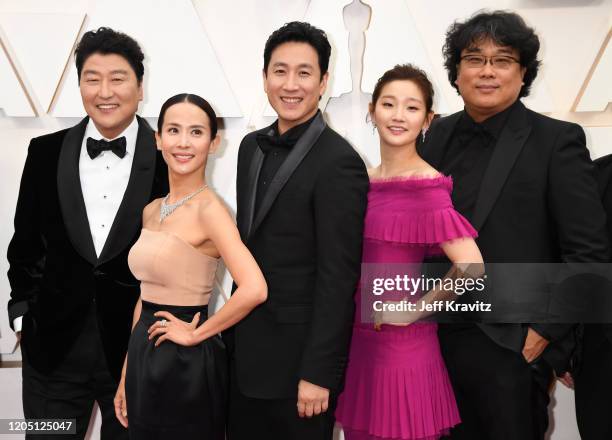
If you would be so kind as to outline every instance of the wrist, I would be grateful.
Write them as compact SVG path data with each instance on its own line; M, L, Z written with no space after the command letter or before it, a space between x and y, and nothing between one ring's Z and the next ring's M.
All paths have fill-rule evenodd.
M201 337L197 331L197 329L191 331L190 334L189 344L192 346L194 346L201 342L202 338Z

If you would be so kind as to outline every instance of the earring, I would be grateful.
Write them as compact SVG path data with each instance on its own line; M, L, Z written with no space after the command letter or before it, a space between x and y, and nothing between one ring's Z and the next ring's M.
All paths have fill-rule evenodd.
M374 134L377 128L376 124L372 121L372 133Z
M422 137L422 142L426 142L425 141L427 130L427 128L423 128L421 133Z

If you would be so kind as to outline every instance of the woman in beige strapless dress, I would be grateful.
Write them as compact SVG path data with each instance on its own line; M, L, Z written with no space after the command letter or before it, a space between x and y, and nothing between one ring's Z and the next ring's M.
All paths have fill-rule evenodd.
M156 136L157 144L168 166L170 192L165 198L156 200L144 208L142 234L129 253L128 262L135 277L141 281L141 295L134 312L133 329L120 384L115 399L116 414L121 423L129 427L130 439L206 439L223 440L227 394L227 357L219 333L242 319L256 306L266 300L267 288L264 278L252 256L242 242L234 222L223 203L205 183L205 170L208 154L215 151L219 143L216 116L209 104L198 95L182 94L170 98L161 108ZM238 288L219 311L209 318L207 306L213 289L216 269L222 257Z

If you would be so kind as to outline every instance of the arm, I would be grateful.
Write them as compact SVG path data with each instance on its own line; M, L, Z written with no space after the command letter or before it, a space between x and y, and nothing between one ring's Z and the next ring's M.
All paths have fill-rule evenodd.
M115 415L119 421L124 427L128 428L127 410L127 406L125 392L125 378L126 374L128 357L126 353L119 384L114 400ZM148 221L150 220L152 215L157 211L155 201L145 206L143 213L143 227L146 227ZM132 332L138 321L139 321L142 309L142 301L140 296L134 308L132 327Z
M36 156L37 150L34 139L30 144L22 176L14 221L14 227L15 231L9 245L7 255L9 264L8 277L11 288L11 298L8 303L9 325L18 333L21 329L21 318L28 312L30 303L35 300L40 291L40 281L44 272L46 246L40 228L40 208L38 191L35 185L40 178L39 160Z
M354 295L359 279L362 247L364 219L367 200L368 179L365 165L356 155L347 154L326 165L318 177L314 194L314 210L317 252L316 259L316 280L313 295L313 307L311 323L299 371L299 377L305 382L329 390L338 389L346 366L348 349L354 314Z
M444 280L449 279L457 280L455 279L479 278L484 274L484 262L478 247L473 238L467 237L448 241L440 244L440 247L452 264L452 267L444 277L440 287L445 285ZM458 297L453 290L435 288L423 295L416 303L415 312L391 312L385 311L377 315L376 325L377 329L381 324L397 325L404 326L424 318L434 313L433 311L423 311L422 304L429 304L438 301L449 301Z
M267 300L267 286L262 273L254 259L240 238L238 231L229 213L220 201L214 200L204 208L201 218L201 226L217 249L236 284L237 288L223 307L198 327L196 317L191 324L187 324L177 319L168 312L158 312L154 315L168 320L167 326L162 328L158 321L150 327L150 339L160 335L156 342L156 347L166 339L182 345L194 345L230 327L245 317L253 308Z
M597 189L593 166L586 145L584 133L581 127L575 124L564 126L557 136L549 167L549 183L548 204L557 234L562 261L568 263L609 262L609 246L605 223L606 219L602 204ZM572 324L531 324L531 330L548 341L560 340L571 328Z
M126 428L128 427L127 410L127 406L125 392L125 378L127 367L127 363L128 357L126 352L126 354L120 380L116 394L114 398L114 402L115 414L120 423ZM140 318L142 307L141 299L139 298L134 308L133 316L132 331Z

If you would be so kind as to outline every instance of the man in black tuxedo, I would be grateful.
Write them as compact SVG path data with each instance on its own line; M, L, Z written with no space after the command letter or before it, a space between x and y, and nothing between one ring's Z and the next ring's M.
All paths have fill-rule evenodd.
M610 415L610 397L612 393L612 323L609 321L603 324L584 324L580 367L575 379L576 408L578 425L582 440L606 440L612 438L612 419ZM612 155L608 155L595 161L600 192L607 215L607 227L608 237L612 238ZM609 310L608 315L612 314L612 310ZM604 294L610 294L609 290Z
M609 249L605 229L605 215L597 191L593 166L586 148L583 130L578 125L552 119L527 109L518 98L527 96L538 69L539 38L517 14L498 11L476 14L465 22L456 22L448 30L444 48L445 64L451 84L457 89L465 104L463 111L435 121L421 150L424 158L443 173L452 176L454 181L453 202L456 209L468 219L479 232L477 242L486 263L518 263L607 262ZM573 326L558 324L465 324L440 325L439 333L442 350L456 395L462 422L451 434L452 439L488 440L499 439L542 439L547 428L548 389L552 378L552 367L561 374L567 367L571 341L566 340Z
M167 167L155 147L154 133L146 121L135 115L143 94L143 54L137 42L128 36L108 28L101 28L84 34L75 52L81 97L88 116L72 128L32 139L30 144L20 187L14 223L15 231L8 249L9 270L8 276L12 290L8 308L10 322L21 341L23 360L23 396L24 414L27 419L54 418L76 419L77 438L84 438L94 402L98 402L102 415L102 439L127 439L127 432L115 418L113 402L130 334L134 306L139 296L139 285L127 266L127 254L139 235L143 207L152 200L167 193Z
M268 39L264 52L264 87L271 105L278 114L278 120L270 126L247 135L240 145L237 173L237 223L242 238L260 266L268 284L268 300L224 335L231 351L231 382L228 438L232 440L251 439L331 439L334 421L333 414L336 398L342 386L354 311L353 295L359 279L363 222L368 184L367 172L363 162L348 142L327 126L318 107L319 99L326 89L331 48L324 32L306 23L292 22L275 31Z

